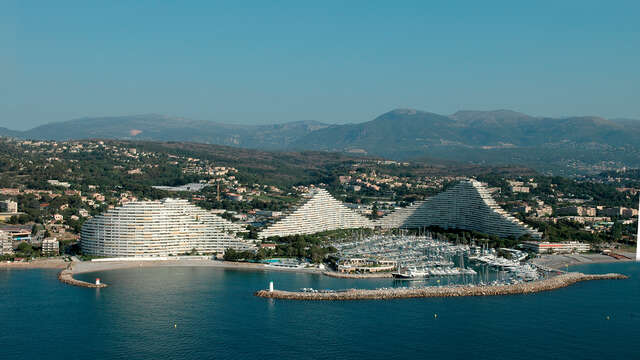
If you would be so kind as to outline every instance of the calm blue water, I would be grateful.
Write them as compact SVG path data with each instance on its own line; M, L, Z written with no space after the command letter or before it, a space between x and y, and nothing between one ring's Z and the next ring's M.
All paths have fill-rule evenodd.
M502 297L339 302L299 302L256 298L251 294L274 280L277 287L291 289L306 287L322 288L377 287L391 285L391 280L343 280L305 274L237 271L208 268L153 268L120 270L84 275L85 279L100 277L112 286L104 289L87 289L68 286L57 282L55 270L0 270L0 359L227 359L269 358L350 359L464 358L485 359L553 359L640 358L640 273L640 265L633 263L620 264L595 264L576 268L585 272L622 272L632 276L631 280L589 282L547 293Z

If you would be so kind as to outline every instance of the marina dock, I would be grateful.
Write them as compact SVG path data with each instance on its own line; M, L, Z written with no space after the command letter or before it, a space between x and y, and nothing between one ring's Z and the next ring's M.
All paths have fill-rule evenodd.
M613 273L605 274L587 274L572 272L537 281L506 285L494 285L476 286L470 285L454 286L439 286L419 288L396 288L374 289L356 289L340 291L305 292L301 291L296 292L277 290L258 290L254 295L258 297L293 300L379 300L409 298L480 296L510 295L527 294L558 289L569 286L582 281L601 280L611 280L628 279L626 275Z

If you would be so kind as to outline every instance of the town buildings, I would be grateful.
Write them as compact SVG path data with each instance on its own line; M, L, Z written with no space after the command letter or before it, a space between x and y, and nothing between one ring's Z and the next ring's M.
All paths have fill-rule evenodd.
M395 261L387 260L363 258L347 258L338 260L338 271L344 273L365 273L388 272L396 269L397 265Z
M558 215L571 216L589 216L591 217L596 216L596 208L591 207L575 206L571 206L567 207L562 207L557 209L556 212Z
M154 188L160 190L168 191L173 192L179 192L183 191L192 192L197 192L208 186L210 186L210 184L204 183L190 183L185 185L177 186L151 186Z
M613 217L617 217L628 218L633 217L638 215L638 211L637 209L621 207L615 207L611 208L607 208L602 210L603 215Z
M59 253L59 241L54 237L52 238L46 238L42 241L41 245L42 249L42 254L51 256L52 255L58 255Z
M528 241L522 243L523 248L527 249L539 254L544 253L579 253L586 252L590 250L590 245L586 243L576 242L557 242L559 243L543 242Z
M0 230L0 256L13 254L12 238L11 237L7 232Z
M2 200L4 201L0 201L0 212L13 213L17 213L18 211L18 206L17 202L10 200Z
M31 242L31 238L32 226L28 225L3 225L0 227L0 231L6 233L10 237L12 241L16 241L17 242L22 241Z

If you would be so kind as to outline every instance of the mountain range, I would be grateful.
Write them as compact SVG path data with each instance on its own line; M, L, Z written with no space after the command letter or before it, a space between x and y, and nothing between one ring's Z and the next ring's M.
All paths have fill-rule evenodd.
M508 110L486 111L459 111L451 115L443 115L411 109L396 109L381 115L370 121L354 124L333 125L314 121L302 121L269 125L238 125L187 119L154 114L114 117L86 118L47 124L25 131L18 131L0 128L0 135L22 138L60 140L94 138L192 142L268 150L309 150L332 151L380 156L395 159L436 158L481 163L527 165L545 171L565 172L572 168L576 173L594 166L599 170L606 169L606 162L613 166L640 166L640 121L627 119L607 119L591 116L558 118L536 117Z
M155 114L146 114L128 116L83 118L66 121L45 124L25 131L18 131L0 128L0 135L37 140L71 140L95 138L132 140L177 141L238 146L259 149L281 149L303 136L313 131L329 126L320 122L308 121L299 121L282 124L266 125L238 125L199 120L194 120Z

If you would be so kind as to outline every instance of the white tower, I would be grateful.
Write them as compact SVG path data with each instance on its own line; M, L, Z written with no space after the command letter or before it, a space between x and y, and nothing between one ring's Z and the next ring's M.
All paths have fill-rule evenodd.
M638 218L638 223L637 236L636 255L636 261L639 261L640 263L640 192L639 194L639 199Z

